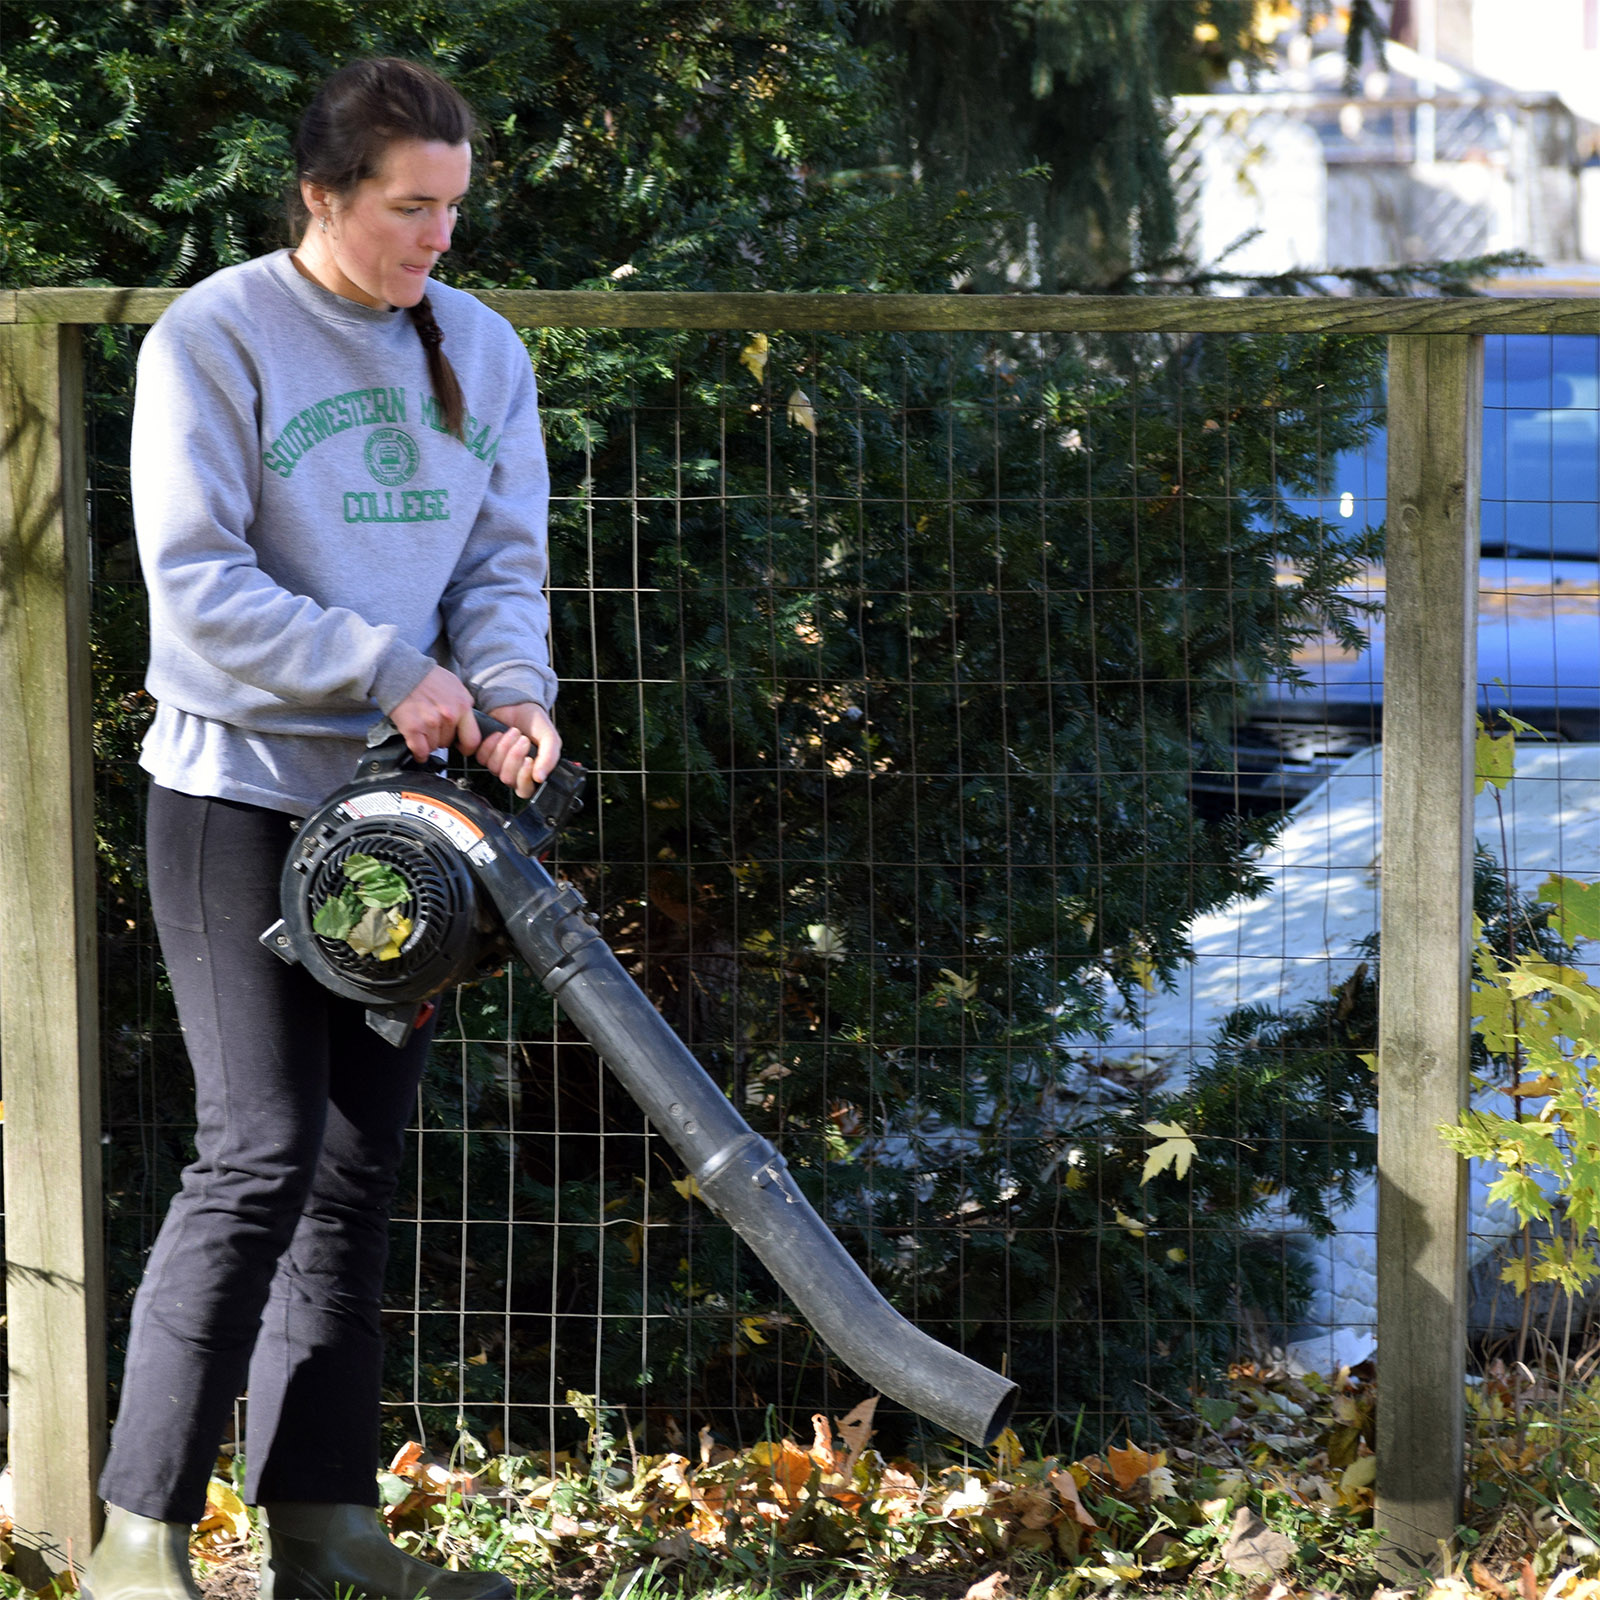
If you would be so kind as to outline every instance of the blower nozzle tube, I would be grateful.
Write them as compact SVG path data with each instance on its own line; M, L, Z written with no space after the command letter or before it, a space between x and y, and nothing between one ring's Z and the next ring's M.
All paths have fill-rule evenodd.
M367 1003L369 1024L398 1045L416 1024L419 1005L476 970L504 935L686 1164L704 1201L747 1242L837 1357L876 1389L968 1440L987 1447L1006 1429L1017 1392L1014 1384L920 1331L890 1306L812 1208L773 1146L752 1130L643 993L599 935L575 886L558 884L537 860L578 802L582 771L563 762L526 810L513 819L441 778L433 764L412 764L403 741L386 721L375 727L357 776L304 822L282 871L282 919L261 935L263 944L287 961L302 963L332 992ZM343 864L355 853L374 853L408 879L417 902L409 942L399 958L383 965L317 931L314 918L346 881Z
M582 898L570 887L559 888L536 862L524 860L482 873L518 952L688 1167L704 1200L746 1241L838 1358L876 1389L975 1444L990 1446L1008 1424L1018 1390L1014 1383L942 1344L907 1321L882 1296L807 1201L774 1146L753 1131L665 1021L581 912Z

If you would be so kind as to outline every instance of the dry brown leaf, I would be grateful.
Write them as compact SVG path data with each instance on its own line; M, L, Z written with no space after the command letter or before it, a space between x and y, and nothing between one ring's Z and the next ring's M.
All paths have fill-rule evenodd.
M892 1520L910 1513L920 1507L924 1498L924 1489L914 1473L894 1465L884 1468L876 1493L877 1502Z
M963 1600L1003 1600L1009 1585L1009 1577L1002 1571L998 1570L971 1584L965 1593Z
M1097 1522L1082 1504L1076 1480L1070 1471L1053 1470L1050 1474L1050 1481L1060 1500L1079 1526L1089 1529L1098 1528Z
M1014 1491L1010 1497L1010 1506L1013 1514L1017 1515L1023 1528L1033 1530L1046 1528L1059 1513L1056 1503L1049 1494L1037 1489L1022 1487Z
M1499 1600L1510 1600L1511 1590L1492 1575L1478 1560L1474 1559L1470 1566L1471 1577L1477 1587Z
M686 1560L693 1554L695 1542L692 1535L685 1531L679 1531L669 1536L657 1540L646 1547L646 1552L657 1559L666 1560Z
M428 1464L415 1471L414 1480L433 1494L446 1497L452 1493L469 1496L476 1492L476 1484L473 1475L467 1472L453 1472L439 1464Z
M1531 1562L1525 1556L1519 1563L1519 1579L1523 1600L1539 1600L1539 1590L1536 1575Z
M1269 1528L1256 1512L1248 1506L1241 1506L1235 1513L1229 1536L1220 1551L1222 1562L1229 1571L1245 1577L1270 1578L1285 1570L1295 1558L1296 1546L1293 1541Z
M810 1453L813 1460L827 1473L838 1471L830 1422L825 1414L815 1413L811 1418L813 1426L813 1442Z
M848 1479L861 1454L868 1446L873 1435L875 1412L880 1396L874 1394L861 1402L836 1423L836 1431L845 1443L844 1459L837 1469Z

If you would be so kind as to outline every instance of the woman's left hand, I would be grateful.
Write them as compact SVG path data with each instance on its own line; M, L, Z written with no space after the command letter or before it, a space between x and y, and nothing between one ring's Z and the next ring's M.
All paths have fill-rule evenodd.
M535 786L549 777L561 756L562 740L546 710L536 703L528 702L494 708L489 714L516 731L511 733L488 735L474 751L477 760L504 784L525 799L531 796Z

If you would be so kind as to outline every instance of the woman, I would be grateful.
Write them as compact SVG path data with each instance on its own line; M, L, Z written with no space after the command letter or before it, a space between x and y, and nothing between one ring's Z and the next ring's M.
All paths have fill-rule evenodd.
M153 619L149 686L159 706L141 758L152 778L148 845L152 905L197 1083L197 1152L161 1230L136 1300L118 1420L100 1488L111 1514L85 1578L94 1600L195 1596L186 1550L234 1397L248 1389L246 1498L263 1511L263 1596L489 1600L512 1593L499 1575L445 1572L396 1551L376 1515L381 1350L379 1313L390 1199L428 1042L426 1029L396 1050L366 1028L360 1006L336 999L256 943L277 914L277 880L295 822L352 775L366 727L386 712L418 758L452 741L526 796L558 760L544 593L548 483L532 371L514 330L469 295L429 284L470 179L472 112L452 88L427 68L388 59L354 63L327 80L303 119L295 147L304 226L298 247L221 271L187 293L150 332L140 356L133 436L134 511ZM475 706L514 729L479 741Z

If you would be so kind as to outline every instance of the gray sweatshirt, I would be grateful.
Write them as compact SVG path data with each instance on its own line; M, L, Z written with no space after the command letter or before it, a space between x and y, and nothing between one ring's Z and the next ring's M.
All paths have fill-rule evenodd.
M140 351L132 440L132 489L139 549L151 601L151 656L146 685L159 704L141 762L163 786L304 814L351 776L367 727L416 688L436 660L480 687L479 708L554 700L545 594L548 476L530 359L511 325L467 293L432 284L428 293L470 411L465 443L446 432L415 326L403 311L374 311L303 278L284 251L218 272L186 293L157 322Z

